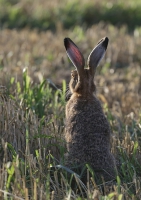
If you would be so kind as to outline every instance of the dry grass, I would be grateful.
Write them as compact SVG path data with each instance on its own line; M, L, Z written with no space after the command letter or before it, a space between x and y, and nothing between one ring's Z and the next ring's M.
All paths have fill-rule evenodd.
M0 33L0 63L1 71L0 76L1 84L6 86L9 94L14 98L9 98L4 88L1 87L0 94L0 115L0 140L0 163L1 167L0 176L0 197L6 199L30 199L48 199L76 199L80 196L83 196L85 191L87 199L141 199L141 167L140 169L141 159L140 147L141 141L141 60L140 54L141 48L141 43L140 32L136 31L133 35L129 35L124 27L119 30L110 25L105 25L101 23L86 30L79 27L74 28L72 31L64 31L60 26L55 34L49 31L45 32L39 32L35 30L24 30L20 31L14 30L2 30ZM120 161L121 165L118 170L119 179L114 182L114 188L109 195L110 187L105 186L104 189L106 197L102 195L102 187L94 182L91 170L88 174L88 180L90 180L92 175L93 187L88 182L87 187L83 185L78 177L74 174L75 189L71 190L71 179L68 174L73 174L69 170L63 167L63 155L65 151L65 144L63 135L64 129L64 93L59 95L46 85L46 98L48 99L45 109L45 117L39 118L37 113L25 104L25 99L20 97L24 88L22 70L27 66L30 79L29 92L45 78L49 78L61 88L61 83L63 79L69 80L70 72L73 67L68 61L63 44L63 38L67 36L77 43L86 58L99 39L105 36L109 37L110 41L106 55L101 65L98 69L96 77L97 93L103 104L104 110L111 125L112 133L113 137L112 142L112 152L117 156ZM17 85L18 80L21 85L21 93L18 92ZM10 82L11 77L15 77L15 83ZM56 167L60 164L60 168Z
M141 62L140 54L141 48L141 42L140 33L136 30L135 34L130 36L127 32L125 28L117 29L110 25L106 27L104 24L100 24L85 31L79 27L77 27L71 32L60 29L54 36L50 31L44 32L31 31L27 30L21 31L12 30L14 31L4 30L0 32L1 41L0 42L0 60L1 72L0 76L1 80L1 84L7 85L7 83L10 77L15 76L17 80L21 80L22 70L27 66L29 74L35 83L42 79L42 77L51 79L55 83L60 85L63 79L69 80L70 72L73 68L68 62L63 45L63 41L64 37L68 36L76 42L86 57L100 38L107 36L109 37L110 41L105 58L97 73L96 82L98 90L106 98L105 103L107 102L110 107L114 107L117 102L122 110L123 114L129 114L131 111L137 114L140 107L141 81L141 70L140 66Z

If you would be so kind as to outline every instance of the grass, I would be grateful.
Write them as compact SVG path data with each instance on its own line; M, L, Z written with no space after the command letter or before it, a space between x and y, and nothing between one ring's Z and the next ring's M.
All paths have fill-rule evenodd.
M99 185L95 182L94 173L89 166L86 165L87 177L87 185L84 185L81 180L81 172L78 175L71 170L64 166L64 153L66 152L65 143L63 135L64 131L64 115L65 93L65 83L63 83L63 91L53 91L45 81L41 82L38 86L32 84L26 70L23 72L23 86L19 82L13 81L11 86L16 88L16 96L8 95L4 87L1 88L1 103L0 107L1 113L1 144L0 148L1 164L1 171L0 176L1 178L0 193L1 198L8 199L92 199L96 198L103 199L139 199L141 194L140 182L141 180L141 165L140 143L141 126L140 121L136 121L130 115L129 117L132 121L132 123L126 123L122 121L122 130L118 130L116 125L117 120L115 115L114 117L106 105L105 110L108 119L112 126L113 132L112 151L118 158L121 164L118 168L118 174L116 182L113 182L113 188L104 185L104 183ZM43 116L40 116L40 108L38 107L38 102L44 109ZM104 186L104 197L102 194L102 186ZM41 89L44 85L45 87L41 94ZM38 101L35 100L38 93ZM36 87L37 93L34 92ZM21 88L19 91L19 84ZM91 180L93 184L90 184Z
M123 27L119 29L111 25L107 25L101 23L88 29L77 26L71 30L64 30L59 28L55 34L50 31L44 32L39 32L35 30L13 30L5 29L0 31L0 78L1 82L0 93L0 178L0 198L3 199L62 199L99 199L103 200L126 199L140 199L141 197L141 104L141 66L140 51L141 49L140 28L135 29L133 33L129 35L127 29ZM110 40L106 55L102 63L98 68L95 81L97 86L97 96L101 100L104 111L111 126L112 133L111 150L120 162L116 179L110 186L104 183L98 183L95 178L95 174L87 164L84 170L87 173L87 184L82 183L83 170L75 172L65 167L64 162L64 154L66 151L66 145L64 139L65 109L65 96L66 82L68 83L70 72L73 68L67 58L63 44L63 38L68 36L77 43L86 58L96 43L104 36L108 36Z
M8 0L0 0L1 5L0 10L0 23L2 28L21 28L26 27L33 28L37 28L40 30L46 30L50 29L54 31L57 30L58 25L64 28L71 28L77 25L81 26L84 25L88 27L101 21L115 25L121 26L126 25L130 31L135 29L135 28L140 26L141 16L141 4L139 0L134 1L130 0L126 3L122 0L118 1L110 0L105 0L99 1L95 0L94 2L84 0L82 1L78 0L76 1L62 0L64 1L54 0L52 2L43 0L42 1L38 0L34 1L28 0L19 0L21 1L15 0L14 1Z

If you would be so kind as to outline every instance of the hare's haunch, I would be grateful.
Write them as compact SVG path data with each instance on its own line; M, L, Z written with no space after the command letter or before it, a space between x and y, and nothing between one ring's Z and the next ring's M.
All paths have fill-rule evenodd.
M84 57L77 46L73 43L71 39L67 38L64 39L64 43L68 57L69 57L76 69L71 72L71 79L70 81L66 99L68 100L66 107L66 128L65 137L67 144L67 148L68 152L66 156L66 165L71 166L75 164L82 164L89 163L95 171L100 170L106 181L107 180L113 179L115 175L115 160L113 156L110 151L110 129L109 124L103 112L100 102L95 95L96 87L94 83L94 76L98 65L105 53L108 45L108 38L106 37L99 42L89 55L87 63L88 67L84 69L85 63Z

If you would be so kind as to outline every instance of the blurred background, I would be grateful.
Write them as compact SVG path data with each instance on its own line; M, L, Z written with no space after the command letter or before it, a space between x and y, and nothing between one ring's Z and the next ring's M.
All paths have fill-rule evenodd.
M105 57L98 68L95 81L97 88L97 92L102 102L107 104L116 115L121 117L130 116L137 118L140 116L141 98L141 0L134 1L130 0L126 2L122 0L117 1L113 0L63 0L0 0L0 80L0 84L8 86L11 77L15 77L17 81L22 81L22 74L24 69L28 67L28 72L34 84L39 82L44 78L49 79L61 88L63 79L69 82L70 72L73 68L66 55L63 43L64 37L70 37L80 48L86 59L93 48L101 38L107 36L109 39L109 45Z
M81 190L85 192L87 187L87 196L91 198L96 195L100 195L100 199L141 199L141 90L141 0L60 0L0 0L0 199L75 199L80 199L78 196ZM112 136L111 147L111 151L120 162L122 164L118 168L117 184L113 181L113 186L109 182L109 190L105 184L96 185L94 178L94 173L87 166L87 179L88 181L86 186L80 182L75 174L64 168L64 155L66 151L66 142L64 141L65 115L65 96L66 86L69 82L71 71L74 67L67 57L64 45L64 38L69 37L77 44L86 59L99 40L106 36L110 39L105 56L98 67L94 80L97 88L96 93L102 104L106 116L110 124ZM108 197L101 196L105 189L108 193L114 189L114 193ZM72 191L71 187L74 181L77 183L75 189ZM90 189L93 185L94 190L90 195ZM61 91L52 86L55 84ZM101 188L100 193L96 189ZM59 169L55 166L59 164Z

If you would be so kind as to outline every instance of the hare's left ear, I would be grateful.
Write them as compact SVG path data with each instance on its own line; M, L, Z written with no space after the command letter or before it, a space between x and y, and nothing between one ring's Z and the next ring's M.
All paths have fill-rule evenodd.
M75 67L76 67L77 71L80 72L84 70L85 62L84 58L78 47L76 45L70 38L65 38L64 41L64 45L66 49L67 54L70 59Z
M96 69L96 68L104 56L107 48L109 39L106 37L101 40L100 41L92 51L89 56L88 59L87 64L90 70L94 73L95 73Z

